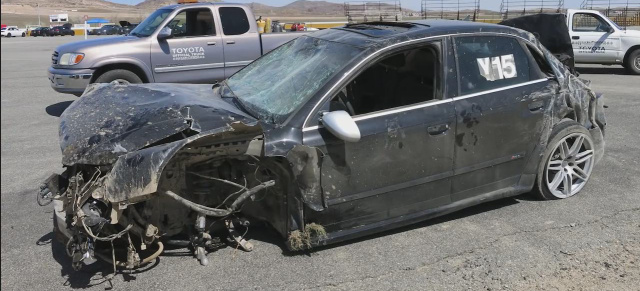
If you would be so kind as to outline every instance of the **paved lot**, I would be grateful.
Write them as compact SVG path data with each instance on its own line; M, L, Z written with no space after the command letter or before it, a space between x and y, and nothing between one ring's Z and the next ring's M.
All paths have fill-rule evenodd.
M272 239L269 231L250 231L256 249L251 253L236 252L228 248L209 255L210 265L202 268L195 259L179 250L171 251L161 257L158 264L137 272L120 274L112 281L114 289L239 289L420 290L500 290L637 290L640 277L640 77L627 75L618 67L581 67L584 78L593 80L593 87L607 95L607 152L602 162L597 166L589 183L579 196L564 201L542 202L525 195L478 206L431 221L355 241L320 249L308 255L298 255L285 252L281 243ZM59 244L52 242L52 208L40 208L35 202L35 192L40 182L54 171L61 171L61 156L57 138L58 115L77 97L55 93L49 86L46 74L52 50L61 43L71 41L71 37L57 38L17 38L1 40L1 285L2 290L33 290L82 288L103 289L112 287L102 277L112 271L107 264L93 265L79 272L70 271L70 263Z

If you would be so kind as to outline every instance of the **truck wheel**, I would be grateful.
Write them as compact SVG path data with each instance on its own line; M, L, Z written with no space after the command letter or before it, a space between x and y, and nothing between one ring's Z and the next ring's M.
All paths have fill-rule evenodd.
M21 36L24 37L26 36L26 33L24 31Z
M96 79L95 83L110 83L115 81L120 84L139 84L143 82L140 77L134 73L128 70L120 69L111 70L106 72L101 75Z
M625 67L627 70L629 74L640 75L640 49L636 49L632 52L631 52L627 59L625 63Z
M592 172L595 161L595 150L593 141L589 132L584 127L572 120L559 123L552 131L547 148L539 164L534 193L544 200L561 199L568 198L576 194L581 191L588 181Z

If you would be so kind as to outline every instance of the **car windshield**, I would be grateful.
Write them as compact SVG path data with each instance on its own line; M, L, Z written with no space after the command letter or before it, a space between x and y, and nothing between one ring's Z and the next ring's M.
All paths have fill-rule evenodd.
M258 118L267 122L276 123L282 123L300 106L309 100L321 87L362 53L363 49L345 44L323 40L308 36L303 36L281 46L268 54L260 58L235 74L226 81L226 85L244 108Z
M160 9L157 10L149 16L134 29L131 31L131 35L147 37L154 33L156 30L171 13L174 10L170 9Z

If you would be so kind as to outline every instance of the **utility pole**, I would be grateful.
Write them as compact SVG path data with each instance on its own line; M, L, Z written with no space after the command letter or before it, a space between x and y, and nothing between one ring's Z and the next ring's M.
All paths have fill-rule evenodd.
M39 3L36 3L37 7L38 19L38 26L41 26L40 14L39 7Z

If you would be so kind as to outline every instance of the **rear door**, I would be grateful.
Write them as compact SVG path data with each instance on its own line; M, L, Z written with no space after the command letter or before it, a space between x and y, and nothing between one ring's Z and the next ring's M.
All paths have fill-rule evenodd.
M261 56L261 48L260 37L257 31L256 23L253 19L249 19L248 15L252 15L245 8L236 6L223 6L218 8L220 19L224 50L225 50L225 76L228 77L257 58Z
M188 8L180 11L166 26L172 29L172 37L164 40L153 40L151 44L151 60L155 82L196 83L212 83L217 80L224 80L224 52L222 44L222 38L216 30L213 11L209 8Z
M599 14L583 12L579 12L571 15L570 29L571 29L572 44L576 62L581 63L612 63L621 62L621 46L619 33ZM613 32L609 31L613 28Z
M457 117L454 178L452 184L452 200L455 201L517 185L527 160L539 139L544 119L544 111L555 92L547 89L550 81L538 71L534 71L535 62L518 39L512 37L496 36L466 36L454 38L459 71L460 95L454 98Z

